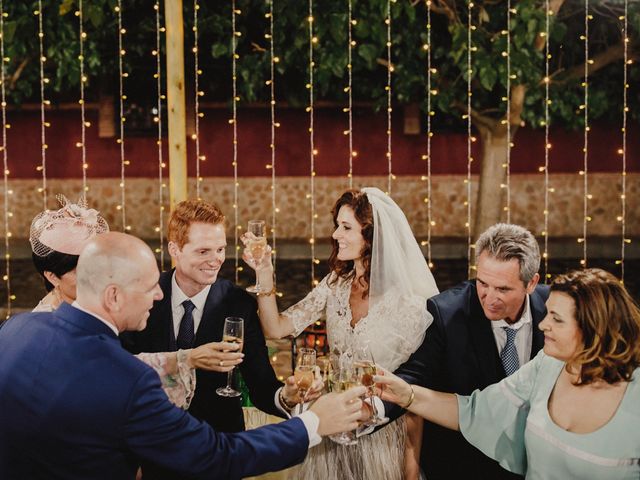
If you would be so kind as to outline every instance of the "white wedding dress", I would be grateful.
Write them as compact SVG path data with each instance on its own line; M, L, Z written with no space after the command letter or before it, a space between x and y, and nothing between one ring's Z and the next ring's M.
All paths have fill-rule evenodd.
M377 363L392 372L409 357L421 344L426 330L433 318L427 311L424 296L406 293L391 288L376 301L370 301L369 313L352 328L351 324L352 316L349 304L352 279L337 278L336 273L330 273L302 300L282 313L291 319L295 328L294 336L299 335L305 328L321 318L326 312L326 322L329 347L343 350L347 346L356 346L368 343ZM321 444L311 449L304 464L292 470L291 478L313 480L377 479L402 480L405 443L404 418L400 419L370 435L360 437L357 445L350 446L339 445L325 438Z

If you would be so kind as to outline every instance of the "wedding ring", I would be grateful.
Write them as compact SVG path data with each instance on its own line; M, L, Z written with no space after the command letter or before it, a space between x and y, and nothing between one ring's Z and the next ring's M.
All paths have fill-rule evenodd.
M219 365L221 367L225 366L224 365L224 361L222 360L220 360Z

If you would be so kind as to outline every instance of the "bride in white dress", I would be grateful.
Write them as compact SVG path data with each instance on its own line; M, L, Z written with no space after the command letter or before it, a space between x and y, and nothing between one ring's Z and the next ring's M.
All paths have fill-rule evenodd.
M305 298L282 313L278 313L273 282L273 267L268 254L257 265L246 249L245 260L255 270L263 292L258 297L260 319L266 336L270 338L280 338L291 335L296 336L325 314L329 347L343 349L368 344L377 363L391 371L397 369L419 346L432 319L426 308L426 300L439 291L403 212L393 200L377 188L364 188L360 191L349 190L338 199L332 211L334 221L333 248L329 261L331 271ZM294 474L297 479L402 479L406 474L417 477L417 463L405 470L406 423L413 423L420 428L422 423L402 418L370 435L361 437L357 445L346 447L325 439L320 446L311 449L306 461ZM408 464L418 456L420 446L411 443L421 440L421 430L415 433L415 427L409 429Z

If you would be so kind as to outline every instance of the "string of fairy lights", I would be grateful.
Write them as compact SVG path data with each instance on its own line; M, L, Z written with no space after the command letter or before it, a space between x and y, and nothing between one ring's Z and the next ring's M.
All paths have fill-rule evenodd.
M199 64L199 20L198 15L200 7L198 0L194 0L193 5L193 25L192 29L194 34L194 45L192 49L194 57L194 133L191 140L194 140L196 165L196 198L201 201L201 184L203 181L201 174L201 162L205 160L204 154L202 156L200 145L200 119L205 116L200 110L200 97L204 95L204 92L200 90L199 77L203 74Z
M436 225L432 215L432 177L431 173L432 159L432 139L433 135L432 126L432 117L435 113L432 104L432 95L436 93L432 88L432 75L436 72L432 65L431 18L431 0L426 0L426 32L427 38L423 48L426 52L427 74L427 83L426 87L427 99L427 110L426 121L427 131L426 135L427 145L426 147L427 151L425 156L423 157L426 161L426 176L422 178L427 182L425 202L427 206L427 240L421 244L427 246L427 263L432 270L434 266L432 259L432 247L431 243L432 237L432 227Z
M621 178L620 211L619 218L621 235L620 258L617 262L620 266L620 278L623 285L625 278L625 249L630 240L626 238L626 206L627 186L626 182L627 172L627 158L626 154L627 136L627 115L629 110L628 103L628 91L629 87L628 78L628 66L631 62L629 55L628 48L630 40L628 30L628 0L624 0L623 28L623 97L622 120L622 147L618 152L621 156L622 163Z
M549 107L551 104L549 86L550 88L550 61L551 57L550 50L550 18L553 13L550 8L549 0L545 0L545 30L544 34L545 40L545 74L544 79L545 90L544 113L544 165L542 169L544 176L544 198L543 221L543 251L542 255L543 263L544 282L547 283L551 276L548 269L549 253L549 202L550 198L549 171L549 164L551 144L549 140L550 119L549 112Z
M348 0L348 17L347 30L348 34L347 65L347 72L348 84L345 90L348 96L348 105L345 109L348 115L348 128L345 133L348 137L348 146L349 150L348 157L348 179L349 189L353 188L353 161L357 154L354 150L353 145L353 96L352 92L353 84L352 66L353 58L353 49L356 45L356 42L353 38L353 27L358 23L353 17L353 0Z
M506 160L504 165L506 180L504 185L506 193L506 204L502 209L506 211L507 223L511 222L511 177L510 173L511 167L511 151L512 147L511 128L511 82L512 78L511 67L511 15L517 13L516 9L512 8L511 0L507 0L507 9L506 28L504 32L506 37L506 48L502 55L506 57L506 94L504 98L506 105L506 115L503 121L506 125L506 135L507 139L506 146Z
M41 172L42 183L38 190L42 195L43 205L43 209L47 210L47 194L48 196L47 186L46 155L48 146L46 140L46 129L51 125L46 119L45 110L45 106L50 105L50 101L45 98L45 85L49 83L49 79L45 75L45 65L46 59L44 47L44 40L43 17L42 0L38 0L38 10L34 13L38 18L39 61L40 98L41 132L41 164L35 169Z
M128 77L128 73L124 71L124 58L126 54L124 47L123 37L126 32L122 22L122 1L118 0L115 10L117 14L118 42L118 62L119 80L118 84L119 92L119 138L116 140L119 145L120 155L120 202L117 208L120 212L121 219L121 223L123 231L130 231L131 227L127 224L126 211L126 167L129 163L125 156L125 122L126 120L124 107L124 103L127 97L124 92L124 80Z
M7 139L7 130L11 126L7 123L6 106L7 108L5 78L6 80L6 70L5 65L9 62L9 58L5 57L4 28L4 20L8 16L4 10L4 1L0 0L0 99L2 122L2 146L1 146L3 162L4 212L3 222L4 226L5 266L5 271L3 278L5 285L7 297L7 303L6 320L11 316L11 310L12 302L15 298L11 290L10 239L12 236L10 229L10 218L13 216L10 210L10 204L9 197L10 193L9 186L9 177L10 173L8 160Z
M239 58L237 51L238 38L242 35L236 28L236 16L242 13L236 6L236 0L232 0L231 11L232 35L232 116L230 122L232 125L233 135L232 139L233 145L233 155L232 159L233 175L233 198L234 220L234 261L235 281L238 282L239 278L239 273L242 267L239 264L239 252L240 248L239 241L239 231L241 227L239 223L239 207L238 209L239 195L238 160L238 141L237 118L237 104L239 100L237 92L237 61Z
M309 74L307 86L309 93L309 104L306 109L309 115L309 135L310 157L310 175L309 192L307 195L310 205L310 236L309 240L311 257L311 284L313 288L319 283L315 276L315 269L319 261L316 257L315 250L316 221L317 217L315 199L315 158L318 154L315 144L314 123L314 47L318 42L318 38L314 34L313 0L308 0L308 37L309 41L308 45L309 55Z
M388 164L388 177L387 194L391 195L392 187L392 182L395 177L392 168L392 74L394 70L392 59L392 4L397 0L387 0L387 16L385 20L387 39L386 43L387 63L387 84L385 88L387 95L387 151L386 155Z
M585 268L587 267L587 244L588 222L592 219L589 215L589 205L588 203L591 198L589 191L588 174L588 139L590 127L589 126L589 85L588 81L589 75L589 65L593 63L593 60L589 58L589 22L592 18L589 12L590 11L589 0L585 0L584 9L584 34L580 38L584 43L584 76L582 84L584 91L584 97L583 104L579 106L583 113L584 125L583 164L583 169L578 173L582 176L583 182L583 226L582 237L577 240L582 244L583 255L580 261L580 265Z
M266 166L271 172L271 232L272 254L272 260L274 267L274 285L277 285L276 277L277 271L277 215L279 211L277 204L276 160L276 130L280 125L276 120L275 73L275 65L279 62L279 58L275 55L274 32L274 17L273 0L268 1L269 11L265 15L269 21L269 32L265 35L269 41L270 76L266 83L269 88L270 102L269 101L270 109L270 164ZM282 296L282 292L276 292L277 296Z
M86 157L86 128L91 124L86 120L85 101L85 85L88 81L85 70L84 46L87 36L83 24L83 0L79 0L78 9L74 14L78 17L79 27L79 54L78 58L79 62L80 82L80 98L78 102L80 106L81 120L81 141L76 143L76 147L80 148L81 152L82 186L82 191L85 198L88 195L87 174L88 165Z
M162 115L162 104L165 96L162 92L161 47L161 35L166 30L161 24L161 18L160 1L156 0L154 4L156 31L156 41L155 48L152 53L156 60L156 71L153 76L156 81L157 98L156 107L156 114L153 119L157 126L157 145L158 167L158 203L159 207L157 232L159 240L159 246L156 250L160 258L160 265L162 270L164 263L164 199L165 195L164 170L166 166L163 156Z
M472 42L472 32L476 27L472 24L473 2L468 1L467 31L467 106L466 114L462 116L467 121L467 175L464 181L466 186L466 200L464 204L467 210L467 219L465 225L467 233L468 276L471 277L473 268L472 261L472 244L471 195L471 168L473 160L472 153L472 116L471 118L472 108L471 102L472 94L472 52L474 48Z

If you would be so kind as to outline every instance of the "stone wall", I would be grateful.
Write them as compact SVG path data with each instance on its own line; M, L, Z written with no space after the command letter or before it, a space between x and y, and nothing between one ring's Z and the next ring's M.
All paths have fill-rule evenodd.
M583 221L583 177L576 174L550 174L551 185L548 232L550 237L582 237ZM466 186L462 175L437 175L432 177L432 236L466 238ZM277 235L284 239L307 239L310 233L309 177L277 177ZM620 174L589 174L589 214L593 219L588 225L588 236L620 236L620 223L616 218L621 212L620 187ZM125 209L131 234L150 239L159 236L158 180L149 178L127 179ZM523 174L511 176L511 221L525 226L538 235L543 231L544 182L541 174ZM27 238L31 219L43 208L42 194L38 192L40 180L10 180L10 230L14 238ZM418 176L398 176L392 183L392 196L404 210L417 237L427 237L427 206L425 202L427 183ZM271 224L271 179L267 177L244 177L239 180L238 222L244 227L250 218L264 218ZM315 177L316 235L318 239L327 238L333 229L329 212L338 195L348 186L346 177ZM114 230L122 229L119 179L88 179L90 205L101 212ZM204 178L201 187L201 198L217 202L224 210L230 223L234 223L232 178ZM636 213L640 208L640 174L628 174L627 179L626 214L626 229L629 237L640 237L640 217ZM75 200L81 190L80 179L48 179L49 208L56 208L55 193L62 193ZM354 187L375 186L386 189L387 177L354 177ZM472 181L472 216L474 209L477 181L475 176ZM165 199L164 226L168 210L168 188ZM195 180L190 178L190 193L195 196ZM0 195L0 216L2 212L4 195Z

